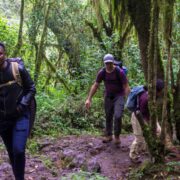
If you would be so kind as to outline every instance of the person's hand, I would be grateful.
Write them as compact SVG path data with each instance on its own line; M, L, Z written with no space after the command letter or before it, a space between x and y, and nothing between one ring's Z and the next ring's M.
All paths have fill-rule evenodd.
M161 127L159 123L160 122L157 122L156 133L159 137L161 133Z
M91 106L91 100L87 99L85 103L85 106L87 110L89 110Z
M20 114L25 110L25 106L24 106L20 104L19 104L16 109L18 110L16 111Z

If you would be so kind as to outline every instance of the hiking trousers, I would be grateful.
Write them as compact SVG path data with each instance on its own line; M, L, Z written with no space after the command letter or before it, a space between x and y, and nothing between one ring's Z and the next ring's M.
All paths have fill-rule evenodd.
M145 152L147 150L147 146L145 140L143 136L142 130L138 120L137 119L134 113L132 113L131 120L133 131L134 137L135 135L134 140L130 147L130 151L129 156L131 159L136 159L140 156L141 152Z
M122 121L122 117L124 109L124 96L118 96L113 98L111 97L105 96L105 106L106 122L106 136L111 136L113 134L112 131L112 130L114 126L114 135L118 137L120 135L121 131ZM114 119L114 124L113 122Z
M8 152L14 175L16 180L24 180L25 162L25 149L29 131L29 112L25 112L21 117L17 119L16 123L11 127L4 131L0 134Z

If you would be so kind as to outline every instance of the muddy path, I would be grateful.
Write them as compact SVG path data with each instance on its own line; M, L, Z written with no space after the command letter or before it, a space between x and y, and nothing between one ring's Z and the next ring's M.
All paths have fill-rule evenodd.
M133 140L133 135L121 135L121 144L118 148L113 142L106 144L102 143L102 138L88 135L86 136L82 135L80 136L68 136L57 139L50 139L46 138L38 140L38 152L34 155L30 155L27 151L26 172L26 180L59 180L66 176L70 173L77 172L81 170L88 172L95 172L99 173L105 177L110 180L115 180L128 179L128 174L130 169L139 165L132 163L128 156L129 152L129 147ZM6 152L3 148L0 151L0 180L9 180L13 179L11 168L8 162L8 157ZM141 158L147 159L147 155Z

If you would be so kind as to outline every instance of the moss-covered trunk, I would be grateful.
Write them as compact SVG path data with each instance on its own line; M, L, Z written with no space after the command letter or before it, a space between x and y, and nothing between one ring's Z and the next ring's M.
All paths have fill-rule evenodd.
M156 97L157 99L156 84L157 79L158 65L158 58L159 52L158 39L158 35L159 15L159 11L158 0L152 0L151 20L150 29L150 35L148 51L148 100L149 98L148 103L150 114L150 135L148 135L150 139L147 141L149 141L148 146L153 157L155 162L163 162L164 148L164 142L160 141L156 134L157 122L159 116L157 112L157 104ZM147 136L147 134L144 135Z
M176 127L176 131L178 140L180 141L180 68L179 71L177 75L177 80L175 88L174 99L174 106L173 104L174 111L174 115Z
M21 0L20 16L20 23L19 27L18 40L16 45L12 56L15 57L17 56L21 48L23 40L22 42L23 31L23 27L24 15L24 0Z
M140 48L141 61L146 81L148 81L148 50L150 31L149 33L150 28L151 16L150 18L151 6L151 1L149 0L140 0L142 1L136 0L129 0L128 3L128 11L134 25L137 31L138 35L139 46ZM159 44L157 44L157 70L158 74L157 77L163 79L164 79L164 74L162 62L159 49Z

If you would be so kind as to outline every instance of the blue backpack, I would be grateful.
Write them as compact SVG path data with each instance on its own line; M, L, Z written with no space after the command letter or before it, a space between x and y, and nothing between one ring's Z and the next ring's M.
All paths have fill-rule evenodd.
M138 101L138 97L141 93L145 91L144 87L142 84L141 86L137 86L132 88L130 94L128 96L127 101L125 107L126 105L127 109L131 111L131 112L135 112L139 107L138 108L139 104Z

